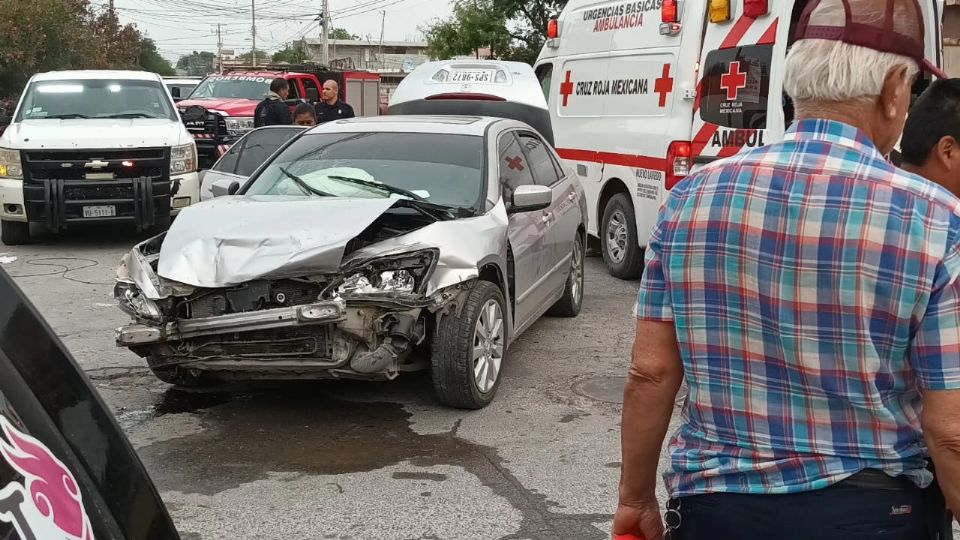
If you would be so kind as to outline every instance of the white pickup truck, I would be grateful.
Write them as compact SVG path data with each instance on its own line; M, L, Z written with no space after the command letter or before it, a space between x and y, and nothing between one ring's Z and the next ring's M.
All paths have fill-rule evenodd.
M54 232L85 223L133 224L140 230L166 227L179 210L199 201L196 146L193 139L182 123L170 95L159 76L152 73L132 71L62 71L38 74L30 79L15 111L11 124L0 136L0 230L3 244L24 244L30 241L30 223L41 223Z

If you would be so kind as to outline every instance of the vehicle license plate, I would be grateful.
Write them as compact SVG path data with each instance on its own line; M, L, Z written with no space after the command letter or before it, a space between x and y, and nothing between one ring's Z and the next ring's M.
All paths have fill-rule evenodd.
M491 73L488 71L480 71L474 70L472 71L458 71L453 74L452 82L463 82L467 83L484 82L491 82Z
M82 210L84 218L91 218L112 217L116 216L116 206L84 206Z

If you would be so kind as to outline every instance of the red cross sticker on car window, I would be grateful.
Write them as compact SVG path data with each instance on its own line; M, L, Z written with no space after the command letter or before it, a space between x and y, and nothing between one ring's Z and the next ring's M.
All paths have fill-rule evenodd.
M509 168L514 170L521 171L525 170L523 163L522 157L518 156L512 158L507 156L506 161Z
M567 69L565 77L565 81L560 85L560 93L563 98L562 106L566 107L568 104L570 96L574 93L574 84L572 80L572 71Z
M747 86L747 74L739 69L741 64L738 60L730 63L728 73L721 76L720 88L727 90L727 100L732 101L737 100L739 91Z
M674 86L674 79L670 75L671 64L664 64L661 78L655 79L654 92L659 94L659 107L664 108L666 107L667 97L672 91Z

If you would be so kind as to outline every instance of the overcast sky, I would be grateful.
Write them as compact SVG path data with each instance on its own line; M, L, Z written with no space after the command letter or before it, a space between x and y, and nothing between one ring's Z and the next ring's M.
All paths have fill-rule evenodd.
M216 51L216 25L220 22L224 48L240 51L250 50L251 0L114 0L121 22L135 22L140 30L155 40L161 53L173 62L181 55L196 50ZM418 39L422 37L418 27L438 17L446 18L451 12L449 0L329 0L333 26L346 28L349 32L379 42L384 10L386 14L383 39L390 41ZM304 37L320 37L319 23L315 20L321 9L321 0L254 0L256 4L257 24L257 48L273 52L283 47L284 43ZM96 0L105 6L109 0Z

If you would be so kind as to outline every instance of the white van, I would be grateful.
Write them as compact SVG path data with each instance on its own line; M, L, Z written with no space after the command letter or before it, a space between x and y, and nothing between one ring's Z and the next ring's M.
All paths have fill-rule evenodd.
M196 143L182 122L170 94L157 74L138 71L90 71L51 72L34 75L27 84L10 125L0 136L0 239L6 246L30 243L30 223L42 224L54 232L89 223L132 224L140 230L166 227L179 210L199 201Z
M600 239L601 252L612 276L634 279L642 270L643 252L667 192L696 166L736 154L739 150L778 142L794 116L782 88L785 58L793 29L809 0L571 0L557 20L551 21L547 41L535 68L548 101L558 153L578 172L588 198L590 234ZM943 0L920 0L926 25L926 57L942 65L940 28ZM918 81L915 91L922 91L927 81Z

